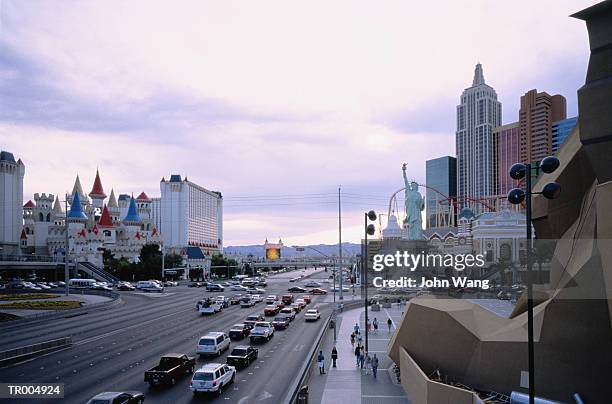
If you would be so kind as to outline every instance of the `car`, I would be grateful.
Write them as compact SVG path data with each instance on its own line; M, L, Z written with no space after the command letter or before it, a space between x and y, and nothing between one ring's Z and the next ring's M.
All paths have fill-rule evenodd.
M305 293L307 290L303 288L298 286L295 286L288 289L288 291L292 293Z
M227 357L227 364L233 366L237 368L245 368L251 363L257 360L258 356L258 349L251 346L245 345L241 345L236 347L235 347Z
M279 310L279 311L286 306L285 305L283 302L278 302L277 301L276 306Z
M229 302L229 298L228 298L224 296L217 296L215 300L216 302L222 306L222 308L226 308L229 307L230 303Z
M158 282L149 280L150 281L141 281L137 282L136 287L136 289L146 292L153 291L158 292L160 293L164 291L164 287L159 284Z
M296 313L293 309L289 307L282 308L279 314L285 315L285 316L289 317L290 321L292 321L295 319Z
M251 342L255 342L263 340L268 341L273 337L274 333L274 328L270 322L260 321L255 323L255 325L249 336Z
M307 295L305 295L301 298L305 301L306 304L310 304L312 301L312 300L311 296Z
M294 302L300 306L300 309L302 309L306 307L306 303L304 299L298 299Z
M230 365L218 363L208 363L195 372L190 383L190 388L194 396L196 396L200 393L205 392L215 392L220 396L224 387L234 382L236 372L236 368Z
M145 397L143 393L138 391L127 391L125 392L106 392L100 393L90 399L86 404L114 404L118 403L125 404L140 404L144 402Z
M234 294L229 300L230 305L235 305L240 304L240 300L244 297L243 296L242 294Z
M320 312L316 309L308 309L304 315L305 322L306 321L316 321L320 319Z
M265 294L265 289L263 289L254 287L252 288L247 289L246 293L251 294Z
M218 291L222 292L224 291L224 287L222 285L218 284L209 283L206 287L206 290L210 292L214 291Z
M235 324L231 327L229 332L228 334L231 340L233 340L242 339L250 335L250 331L253 327L253 324L249 324L241 323L239 324Z
M278 312L279 310L277 306L275 305L267 305L264 309L264 315L267 316L275 316Z
M196 353L201 356L204 355L213 355L220 356L222 351L229 349L230 345L230 339L228 335L222 332L209 332L209 333L201 337L198 342L196 349Z
M278 315L280 316L276 316L272 322L273 327L277 330L280 329L287 329L291 321L290 317L287 315Z
M195 357L190 357L185 354L177 353L169 353L161 357L158 365L144 372L144 381L149 383L149 385L164 384L175 385L178 379L185 374L193 373L195 366Z
M131 284L128 282L122 282L117 284L117 290L122 291L134 291L135 289L135 287Z
M275 295L268 295L266 299L266 304L277 304L275 303L279 300L277 296Z
M47 290L51 289L51 287L47 285L43 282L39 282L36 284L34 284L42 289Z
M234 285L229 288L233 291L245 292L249 289L247 287L240 285Z
M265 287L267 286L267 282L266 281L262 279L263 280L259 280L256 285L258 286Z
M256 301L249 296L248 295L241 298L240 304L241 308L249 308L255 305L256 303Z
M188 285L188 287L201 287L201 283L199 282L190 282Z
M294 298L293 295L289 294L285 295L283 295L281 301L286 305L293 303Z
M178 282L174 281L165 281L164 283L163 281L163 286L167 287L171 287L178 286Z
M303 285L306 287L311 288L317 288L321 286L321 284L315 281L309 281Z
M256 302L254 303L259 303L263 301L263 297L262 296L257 294L253 294L252 296L251 294L251 299L252 299Z
M90 289L95 290L112 291L112 288L104 284L99 282L95 282L91 287Z
M296 314L300 312L302 309L302 307L297 303L293 303L288 307L290 308L296 312Z
M302 278L300 277L294 277L296 278L292 278L288 281L291 282L293 282L291 283L299 281Z
M338 286L332 288L332 292L338 292L340 291L340 287ZM347 287L344 287L343 285L342 290L344 292L348 292L351 290Z
M323 289L319 288L314 288L309 292L313 295L323 295L327 294L327 291Z
M46 283L52 288L58 288L59 286L59 284L55 282L50 282Z
M264 316L261 314L254 314L246 317L246 319L242 322L245 324L253 326L258 322L264 321Z

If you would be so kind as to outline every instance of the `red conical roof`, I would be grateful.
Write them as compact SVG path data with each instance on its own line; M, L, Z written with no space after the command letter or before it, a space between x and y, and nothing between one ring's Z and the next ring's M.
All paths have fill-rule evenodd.
M22 240L27 239L27 235L25 231L25 229L22 229L21 235L20 237Z
M105 205L103 209L103 210L102 214L98 223L98 226L103 227L113 227L112 219L111 219L107 206Z
M150 199L146 193L145 192L141 192L141 194L135 199L138 201L150 201Z
M103 189L100 178L99 173L97 169L95 179L92 190L89 194L89 196L93 198L96 197L102 198L106 198L106 195Z
M29 201L22 207L27 208L33 208L35 206L33 202L31 200L27 200Z

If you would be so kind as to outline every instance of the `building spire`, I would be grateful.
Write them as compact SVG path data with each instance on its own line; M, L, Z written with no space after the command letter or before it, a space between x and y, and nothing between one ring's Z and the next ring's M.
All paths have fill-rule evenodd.
M108 203L108 208L111 209L118 209L118 206L116 198L114 193L114 189L111 189L111 192Z
M106 198L106 195L103 189L101 181L99 174L99 170L97 168L96 173L96 175L92 189L90 193L89 194L90 197L94 198L98 198L102 199Z
M77 174L73 188L71 195L72 196L76 193L78 193L80 198L85 197L85 195L82 188L80 180L79 175Z
M57 215L55 216L59 216L63 215L63 213L59 199L60 198L56 195L53 208L53 212Z
M480 85L485 84L484 76L483 73L482 66L478 61L475 68L473 81L472 86L473 87Z

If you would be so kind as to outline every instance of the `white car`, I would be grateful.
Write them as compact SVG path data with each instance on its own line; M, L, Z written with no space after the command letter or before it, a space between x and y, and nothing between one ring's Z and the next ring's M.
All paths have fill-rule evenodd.
M274 295L268 295L266 299L266 304L276 304L276 303L278 300L278 296Z
M232 291L246 292L248 289L247 287L240 285L235 285L231 286L231 288Z
M240 307L243 308L248 308L254 306L256 303L256 301L249 296L244 296L240 301Z
M154 281L138 281L136 285L136 289L146 292L153 291L158 292L160 293L164 291L164 287L159 284L158 282Z
M336 287L331 289L333 293L334 292L339 292L340 290L340 289L337 285ZM343 286L342 289L343 292L348 292L351 290L347 287Z
M320 319L320 312L316 309L308 309L304 315L305 321L316 321Z
M251 294L251 299L258 303L263 301L263 297L261 295L257 294L253 294L252 296Z
M224 387L228 385L234 381L236 373L235 367L226 364L214 363L208 363L201 368L194 372L190 385L191 390L195 396L202 392L216 392L220 395Z
M274 332L274 328L271 322L256 322L254 327L251 331L249 336L251 343L262 339L268 342L273 336Z
M310 288L316 288L321 287L321 284L317 282L314 281L310 281L306 283L305 282L304 286Z
M213 355L220 356L222 351L229 349L230 345L230 339L228 335L222 332L211 332L201 337L196 348L196 354L201 355Z

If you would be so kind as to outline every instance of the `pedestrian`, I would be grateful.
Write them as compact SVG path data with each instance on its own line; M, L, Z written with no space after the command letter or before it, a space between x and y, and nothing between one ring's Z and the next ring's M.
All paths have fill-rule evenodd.
M322 351L320 351L317 358L318 366L320 374L325 374L324 361L324 356Z
M368 318L367 325L367 332L368 334L372 331L371 330L372 325L370 320Z
M356 366L359 366L360 354L361 350L359 344L355 347L354 355L355 353L356 361Z
M365 366L365 375L369 375L369 374L371 367L371 357L370 357L368 352L365 352L365 360L364 358Z
M374 354L371 364L373 375L373 376L376 380L377 376L377 371L379 364L379 359L378 359L376 354Z
M389 333L391 332L391 328L393 323L391 319L392 318L388 318L387 322L388 326Z
M354 331L357 335L359 332L360 328L358 323L356 323L354 327Z
M350 339L352 347L354 347L355 341L355 334L353 331L350 336Z
M377 318L374 318L373 323L374 333L377 334L378 328L379 323L378 322Z
M338 353L336 347L337 346L334 346L331 353L332 363L333 368L336 368L336 361L338 357Z
M360 333L358 333L357 336L358 345L361 345L362 343L362 337Z
M359 358L359 365L362 370L364 365L365 360L365 356L364 347L362 346L360 347Z

